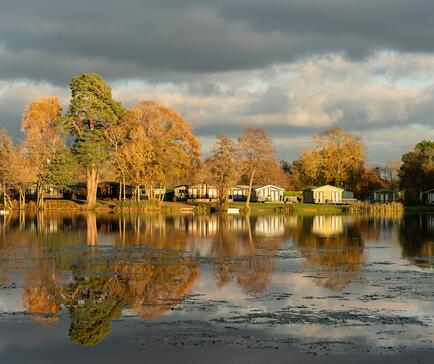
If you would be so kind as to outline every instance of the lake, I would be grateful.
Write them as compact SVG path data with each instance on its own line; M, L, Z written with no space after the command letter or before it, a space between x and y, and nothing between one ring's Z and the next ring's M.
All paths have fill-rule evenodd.
M359 362L430 362L434 354L434 214L408 215L401 217L260 215L247 218L241 215L132 215L45 212L12 215L0 218L0 363L114 363L124 359L136 362L250 362L338 363Z

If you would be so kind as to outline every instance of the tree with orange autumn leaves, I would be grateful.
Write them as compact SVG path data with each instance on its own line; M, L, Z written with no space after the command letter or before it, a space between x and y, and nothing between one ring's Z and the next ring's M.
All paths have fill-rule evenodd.
M154 190L156 186L165 187L191 175L199 163L200 153L200 143L191 130L191 125L179 114L165 105L155 101L142 101L131 108L125 114L121 125L113 125L107 128L105 132L111 147L110 157L112 165L117 172L118 178L123 186L127 183L136 186L136 200L140 199L140 187L145 187L149 199L155 199Z
M296 160L289 166L285 164L285 166L288 171L290 182L294 189L300 189L327 184L339 186L354 192L356 197L360 199L365 199L369 197L374 190L385 188L396 188L392 167L371 167L367 165L365 148L361 140L346 130L338 127L326 130L318 133L313 136L314 148L305 150L300 154L300 158Z
M245 206L248 211L250 207L250 201L253 184L261 170L266 170L271 163L276 162L276 153L272 141L266 133L264 129L256 128L247 128L240 136L238 140L239 146L239 151L242 163L242 167L248 179L249 188L247 194L246 204Z
M22 118L22 130L25 136L23 146L30 162L36 179L36 192L37 206L42 209L44 205L44 191L48 183L58 184L58 181L54 181L53 174L59 165L58 162L68 155L69 151L65 142L65 134L63 131L63 122L61 118L61 105L59 97L46 97L33 100L29 105L27 105ZM64 168L59 172L64 175L60 178L65 180L65 175L72 173ZM66 179L65 184L71 181L72 177ZM68 169L73 164L67 164Z
M13 191L18 192L19 202L19 209L25 209L25 192L27 187L36 182L37 177L28 154L26 152L22 144L16 146L5 130L0 132L0 172L4 205L8 208L12 208L12 200L11 195Z
M338 186L346 184L349 180L363 169L365 161L365 153L364 148L360 140L342 128L334 128L313 135L314 149L303 151L300 156L300 159L293 164L293 172L298 178L301 184L309 185L332 184Z
M19 205L22 210L25 205L26 188L36 184L36 195L38 207L43 208L43 198L45 187L49 184L59 185L60 180L65 185L71 181L72 163L67 160L72 158L68 148L65 143L65 136L62 131L61 108L59 97L46 97L34 100L26 106L22 119L22 130L25 137L22 143L15 144L5 131L2 132L0 146L0 173L3 177L3 198L11 204L8 192L15 191L19 193Z
M230 191L230 188L234 186L239 180L240 174L238 163L237 152L235 143L230 138L223 134L219 134L217 137L217 141L213 147L212 154L204 162L210 176L211 181L217 186L219 192L218 201L219 208L225 208L227 204Z
M146 162L141 166L138 174L141 178L135 182L144 185L150 199L154 199L154 187L159 186L165 188L170 184L185 178L194 173L195 167L199 164L200 152L200 142L192 132L190 123L175 111L156 101L142 101L130 109L129 116L133 133L132 141L136 148L142 143L145 156L139 149L132 153L132 157L145 158ZM137 166L130 162L128 171L133 171Z

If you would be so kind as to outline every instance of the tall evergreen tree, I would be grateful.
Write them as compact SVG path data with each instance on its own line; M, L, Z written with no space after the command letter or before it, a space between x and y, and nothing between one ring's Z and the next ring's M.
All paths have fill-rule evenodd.
M96 202L97 189L101 168L106 164L109 153L109 145L104 132L109 126L121 122L124 109L120 102L113 100L111 87L98 74L83 74L72 79L70 85L72 96L67 114L67 125L74 138L74 142L73 149L79 163L86 170L87 186L87 202L89 206L93 206Z

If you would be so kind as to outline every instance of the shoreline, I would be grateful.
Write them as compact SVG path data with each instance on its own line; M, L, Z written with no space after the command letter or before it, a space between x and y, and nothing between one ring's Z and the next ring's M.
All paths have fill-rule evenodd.
M91 211L101 212L144 213L152 213L159 212L164 213L179 212L210 213L225 213L225 209L218 209L215 204L205 203L170 202L171 201L158 202L154 201L147 203L148 200L144 200L138 203L133 201L127 201L125 208L119 201L111 200L98 200L96 206L88 207L84 201L60 200L46 200L46 206L42 209L38 209L33 201L28 202L24 211L74 211L78 212ZM355 216L360 214L349 212L349 205L313 204L297 203L299 204L289 204L268 202L264 203L252 202L250 208L250 213L273 213L297 215L336 214L342 214ZM434 213L434 206L404 206L403 213ZM245 214L245 202L230 202L227 208L239 208L239 214ZM21 211L17 208L14 208L10 211L17 212Z

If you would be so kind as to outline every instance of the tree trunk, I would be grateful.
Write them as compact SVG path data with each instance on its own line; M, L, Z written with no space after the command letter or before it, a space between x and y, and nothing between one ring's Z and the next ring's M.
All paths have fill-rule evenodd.
M166 188L166 186L165 186L161 189L160 190L160 197L159 195L160 199L160 202L163 202L164 200Z
M149 201L151 199L151 195L150 195L152 191L151 190L151 185L147 184L145 184L145 189L146 195Z
M135 199L137 203L140 202L140 185L137 185L135 188Z
M37 191L36 189L37 197L37 205L38 209L43 209L44 207L44 188L43 184L39 183L37 185Z
M219 193L218 197L219 203L219 208L225 207L227 202L227 198L228 192L224 185L223 187L222 185L220 185L218 193Z
M10 199L9 195L6 190L6 184L7 183L3 182L3 204L5 209L8 210L12 209L12 203Z
M126 201L126 182L125 175L123 175L123 200Z
M255 175L255 171L253 168L252 170L249 183L249 187L247 195L247 199L246 201L245 208L246 210L250 210L250 202L252 189L254 176Z
M12 210L13 206L10 196L7 194L6 193L6 197L8 201L9 209L10 210Z
M25 190L24 188L20 188L18 189L19 195L19 210L24 210L25 208Z
M6 190L6 185L4 181L3 183L3 200L4 208L7 210L11 210L13 207L10 197Z
M87 203L89 207L94 207L96 203L97 198L98 178L98 173L96 169L91 169L87 171Z

